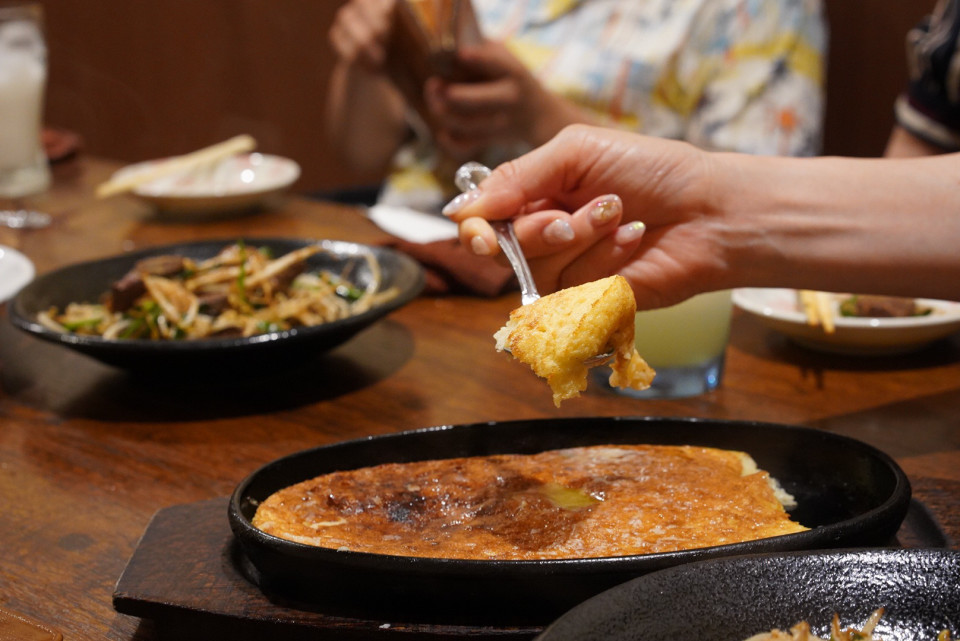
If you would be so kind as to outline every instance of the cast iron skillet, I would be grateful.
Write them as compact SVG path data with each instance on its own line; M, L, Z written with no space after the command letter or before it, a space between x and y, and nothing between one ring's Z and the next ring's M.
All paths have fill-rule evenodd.
M331 349L414 298L424 287L424 274L419 264L405 254L386 248L332 240L265 238L243 238L247 246L268 247L276 258L312 243L321 243L326 250L308 258L308 270L328 269L345 275L361 288L374 277L362 255L367 252L372 253L380 265L383 288L397 287L397 296L361 314L318 326L301 328L244 338L214 338L188 341L114 340L53 331L36 322L37 313L54 306L62 308L69 302L95 302L140 259L161 254L175 254L197 259L210 258L227 246L242 239L230 238L156 247L108 258L71 265L40 276L20 291L9 307L9 316L15 326L39 338L81 352L108 364L129 370L157 373L171 371L187 374L230 371L238 367L250 372L261 365L270 366L273 371L291 362L300 361Z
M890 544L906 512L910 496L909 481L893 460L875 448L846 437L807 428L758 423L676 418L615 418L609 417L510 421L439 427L350 441L291 454L255 471L236 487L229 506L229 520L239 546L239 564L249 578L274 599L327 612L448 623L478 624L546 624L577 603L637 576L690 561L747 553ZM616 443L687 444L744 450L796 497L799 505L792 515L810 531L739 544L669 553L588 559L533 561L482 561L417 558L339 551L295 543L262 533L249 523L258 503L278 489L327 472L384 463L499 453L533 453L553 448Z
M842 627L861 627L873 611L883 606L885 612L874 632L885 641L935 641L940 630L949 629L955 640L960 632L960 552L941 549L863 549L822 552L799 552L776 555L753 555L704 561L675 567L638 578L594 597L563 615L540 635L537 641L658 641L666 639L695 639L699 641L736 641L776 628L787 630L799 621L807 621L816 635L829 639L829 625L834 613L838 613Z

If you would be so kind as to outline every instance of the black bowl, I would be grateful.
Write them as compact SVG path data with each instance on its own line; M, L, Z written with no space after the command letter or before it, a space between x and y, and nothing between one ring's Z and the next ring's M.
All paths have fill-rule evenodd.
M229 520L241 551L241 568L267 595L306 607L318 607L328 612L470 624L546 624L579 602L639 575L695 560L746 553L890 544L905 515L910 497L909 482L897 464L882 452L853 439L813 429L759 423L673 418L611 418L607 417L516 421L439 427L344 442L288 455L255 471L237 487L230 501ZM260 501L282 488L327 472L385 463L500 453L533 453L554 448L619 443L690 444L747 451L795 497L800 505L791 514L810 531L743 543L668 553L601 558L533 561L493 561L416 558L332 550L295 543L260 532L250 521Z
M843 627L860 627L876 608L886 609L874 633L886 641L934 641L941 630L949 629L956 639L960 631L960 552L934 549L866 549L745 556L704 561L660 571L625 583L584 602L559 618L538 637L538 641L630 641L695 638L701 641L737 641L776 628L787 630L799 621L807 621L815 634L828 639L831 619L836 612Z
M419 264L405 254L386 248L332 240L261 238L243 239L248 246L268 247L276 257L318 242L327 250L308 258L309 269L329 269L338 273L348 269L350 279L362 287L374 277L362 255L369 251L379 263L383 288L396 287L399 295L358 315L317 326L300 328L243 338L215 338L181 341L107 339L53 331L37 322L37 314L53 306L63 307L69 302L95 302L141 258L163 254L175 254L197 259L209 258L239 239L233 238L154 247L114 257L71 265L40 276L20 291L9 307L9 316L15 326L41 339L70 348L117 367L147 372L160 372L171 370L196 372L237 369L250 372L259 364L271 364L271 369L315 356L344 342L369 325L412 300L424 287L424 274Z

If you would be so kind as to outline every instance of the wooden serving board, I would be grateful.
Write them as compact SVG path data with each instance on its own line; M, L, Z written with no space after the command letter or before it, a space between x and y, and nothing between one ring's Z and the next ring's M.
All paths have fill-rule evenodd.
M505 627L458 625L425 621L392 621L304 609L269 599L241 570L245 561L232 536L227 517L228 498L224 497L162 509L154 515L114 590L113 605L118 612L146 619L180 639L202 638L206 640L229 637L232 641L280 636L284 639L342 638L347 639L375 638L394 633L405 639L530 639L542 631L542 627ZM912 480L914 500L897 537L903 547L957 547L960 536L960 482L924 478Z
M228 497L163 508L154 515L118 582L113 595L113 605L118 612L152 620L156 625L168 628L181 639L194 632L198 638L230 637L269 638L265 634L277 635L281 627L284 639L304 637L316 641L320 630L323 638L366 638L400 632L403 639L461 639L465 637L526 639L536 636L543 627L494 627L442 624L425 621L391 621L339 615L303 609L272 601L247 578L241 568L245 560L234 539L227 517Z

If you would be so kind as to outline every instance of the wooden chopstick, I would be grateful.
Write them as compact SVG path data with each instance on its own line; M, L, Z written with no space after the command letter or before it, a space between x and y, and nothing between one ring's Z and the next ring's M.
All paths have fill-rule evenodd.
M813 326L819 325L819 312L814 302L813 294L813 290L799 290L797 293L802 310L806 317L808 325Z
M95 192L98 197L103 198L129 191L156 179L173 174L192 170L201 167L209 165L234 155L251 151L256 148L256 142L252 136L243 134L205 148L166 160L149 169L116 179L112 178L101 184Z
M799 293L800 302L807 319L808 324L812 326L822 326L824 333L833 333L835 330L835 325L828 295L824 292L808 290L800 290Z
M833 333L835 329L833 313L830 304L830 300L828 296L825 292L815 292L817 305L818 305L822 327L824 332L828 334Z

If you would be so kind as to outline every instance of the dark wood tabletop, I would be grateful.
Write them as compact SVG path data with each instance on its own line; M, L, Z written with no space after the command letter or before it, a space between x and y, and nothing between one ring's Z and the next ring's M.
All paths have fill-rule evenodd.
M865 358L821 354L798 347L745 314L735 313L722 386L705 396L672 400L632 400L596 387L555 409L545 382L494 350L492 336L519 301L515 293L492 299L465 296L421 297L332 350L293 370L228 383L183 384L138 378L62 347L37 340L13 327L0 307L0 607L46 623L70 640L151 639L163 635L163 625L114 610L114 588L153 517L164 510L213 504L217 511L241 479L264 463L293 452L346 439L438 425L536 418L596 416L663 416L747 420L809 426L853 437L891 454L907 473L915 491L954 547L960 527L960 341L955 337L909 355ZM27 254L41 274L65 264L188 239L270 236L330 238L377 244L390 239L355 209L293 196L253 214L202 220L168 218L128 195L97 201L92 191L117 165L85 156L57 167L54 188L28 203L53 215L53 225L39 230L0 230L0 243Z

